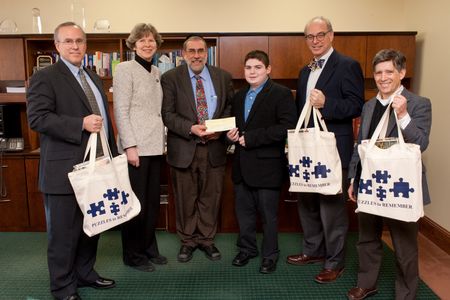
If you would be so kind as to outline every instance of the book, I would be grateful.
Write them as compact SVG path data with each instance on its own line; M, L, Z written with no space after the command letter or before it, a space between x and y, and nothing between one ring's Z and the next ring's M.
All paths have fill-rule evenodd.
M6 89L6 93L24 93L26 92L26 88L24 86L22 87L13 87L7 86Z

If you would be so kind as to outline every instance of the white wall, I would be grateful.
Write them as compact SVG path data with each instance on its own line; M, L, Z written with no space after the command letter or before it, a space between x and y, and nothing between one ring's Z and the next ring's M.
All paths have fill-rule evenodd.
M260 0L198 0L193 2L184 0L132 0L128 1L94 0L74 0L82 3L86 12L87 32L93 32L93 25L96 19L108 19L111 23L111 32L128 32L137 22L150 22L162 32L302 32L305 22L315 15L323 15L330 18L336 31L418 31L417 41L416 74L414 83L415 91L424 96L431 98L433 109L433 122L430 146L424 155L424 161L427 166L432 200L432 204L426 207L426 216L450 231L450 203L446 187L450 186L450 179L445 170L450 170L450 136L445 127L450 125L450 102L445 98L450 96L450 61L447 54L450 48L450 42L447 35L450 24L450 3L444 0L425 1L421 0L380 0L376 1L364 0L322 0L319 7L316 1L294 0L280 0L276 1ZM15 20L19 28L19 33L29 33L32 29L31 8L36 7L41 9L44 32L49 33L60 23L71 19L70 0L53 1L47 0L1 0L0 20L7 18Z

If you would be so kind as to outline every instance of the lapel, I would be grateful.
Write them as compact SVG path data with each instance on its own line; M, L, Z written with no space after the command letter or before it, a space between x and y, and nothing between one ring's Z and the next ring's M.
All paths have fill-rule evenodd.
M187 95L189 101L188 102L193 114L194 114L195 118L197 118L197 114L196 103L194 92L192 86L190 75L189 73L187 64L186 64L179 67L180 69L180 77L178 78L181 86L181 90Z
M338 62L338 58L339 54L334 49L333 51L328 59L328 60L320 75L316 84L316 88L323 91L325 86L335 71Z
M271 83L270 77L265 84L263 88L258 94L252 106L246 122L245 123L244 128L245 128L251 123L252 119L260 106L264 101L264 100L267 96L271 86L272 86L272 81ZM245 94L244 96L244 101L241 102L245 102ZM244 112L244 108L240 111Z
M306 65L302 71L300 77L300 96L302 107L303 107L306 101L306 96L307 82L311 71Z
M365 104L366 106L365 111L366 109L366 115L363 119L363 124L362 122L361 127L363 130L361 134L362 134L362 140L371 138L368 136L371 122L376 103L378 101L375 97L375 99L371 101L369 101Z
M216 69L213 68L207 65L206 66L208 69L212 82L215 93L216 97L217 95L216 102L217 100L216 110L214 113L213 118L217 118L218 116L221 112L219 108L222 106L221 103L223 100L221 96L222 94L220 77Z
M88 111L92 112L92 110L89 103L87 98L81 86L77 80L70 71L69 69L61 59L57 64L58 69L63 76L62 76L69 84L78 96L78 97L83 104L88 110Z

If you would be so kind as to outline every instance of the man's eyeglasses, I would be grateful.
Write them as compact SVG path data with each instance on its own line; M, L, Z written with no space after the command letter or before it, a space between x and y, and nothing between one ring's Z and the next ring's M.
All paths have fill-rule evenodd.
M325 31L327 32L320 32L316 35L309 34L304 37L309 41L313 41L314 39L314 38L318 41L323 41L327 33L331 32L329 31Z
M189 48L191 49L187 49L186 52L190 55L195 55L197 53L198 55L202 55L206 53L206 50L203 48L197 49Z
M66 39L62 41L60 41L58 42L63 44L63 45L68 47L73 45L76 44L76 46L80 46L85 44L86 42L86 40L82 39L75 39L77 40L70 39Z

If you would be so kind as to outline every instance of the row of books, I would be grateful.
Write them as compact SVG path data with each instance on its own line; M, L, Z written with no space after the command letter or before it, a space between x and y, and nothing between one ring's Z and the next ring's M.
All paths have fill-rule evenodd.
M82 63L82 65L93 70L101 77L114 76L116 65L121 62L120 52L106 52L96 51L92 54L86 53ZM172 51L166 51L158 52L154 55L153 64L159 68L162 74L163 73L173 68L185 63L182 54L182 50L176 50ZM208 47L208 54L207 65L218 66L217 51L217 46ZM135 60L135 51L125 51L125 60ZM58 52L55 51L51 52L47 52L44 54L49 55L53 58L53 62L57 62L59 60L59 56ZM39 55L43 53L36 53Z

